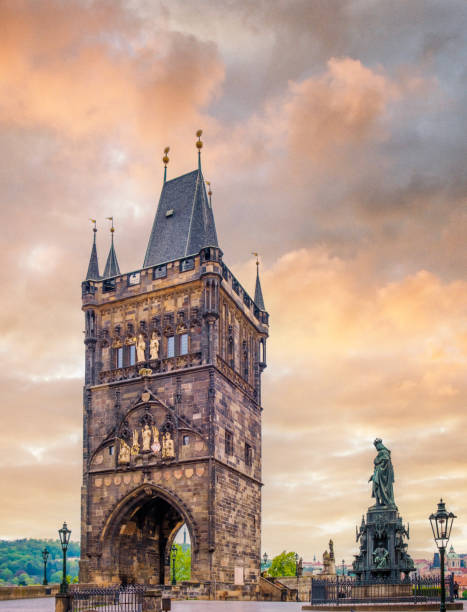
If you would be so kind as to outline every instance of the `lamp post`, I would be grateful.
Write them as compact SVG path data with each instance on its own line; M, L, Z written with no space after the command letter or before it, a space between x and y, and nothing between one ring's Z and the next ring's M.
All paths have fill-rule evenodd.
M267 568L268 556L267 552L264 552L262 559L262 570L265 571L266 571Z
M46 568L48 559L49 553L48 549L45 547L41 554L42 554L43 561L44 565L44 572L43 585L48 585Z
M178 551L177 547L174 543L171 548L172 569L172 579L171 583L172 585L176 585L176 573L175 564Z
M65 594L67 593L68 587L66 579L66 555L71 533L71 530L68 529L65 521L62 528L58 530L61 545L63 553L63 569L62 582L60 586L60 593Z
M299 578L301 577L303 569L303 563L301 557L299 560L299 556L298 553L295 553L296 573L297 584L296 601L300 601L299 596Z
M345 574L345 561L346 560L342 559L342 575L344 578Z
M445 552L450 537L453 521L457 517L451 512L447 512L445 505L442 498L438 504L437 512L430 515L429 518L431 525L434 539L440 554L440 568L441 590L441 595L440 612L446 612L445 570Z

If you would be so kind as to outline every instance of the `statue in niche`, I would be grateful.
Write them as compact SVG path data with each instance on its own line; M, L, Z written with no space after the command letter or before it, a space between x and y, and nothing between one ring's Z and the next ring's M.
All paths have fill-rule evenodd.
M174 446L174 442L171 436L169 430L163 434L162 445L162 458L174 458L175 456Z
M373 558L376 569L383 569L387 567L388 558L389 554L387 550L382 546L378 546L373 553Z
M134 455L138 455L140 451L138 430L134 430L133 433L133 443L131 449L131 454Z
M374 442L374 446L378 452L374 460L374 472L368 481L373 483L372 491L372 495L376 500L376 506L395 506L393 487L394 477L394 473L391 458L391 451L385 447L381 439L377 438Z
M121 464L126 464L130 462L130 448L129 446L124 440L120 439L120 443L118 459L118 463Z
M141 433L142 437L142 450L148 452L151 450L151 440L152 434L151 429L148 424L145 424L143 428Z
M159 440L159 431L156 425L154 425L153 428L153 444L151 445L151 449L154 454L158 454L161 450L161 446Z
M150 359L153 360L159 359L159 340L156 332L154 331L153 331L150 342Z
M143 333L139 333L136 345L137 362L144 362L145 360L145 352L146 344Z

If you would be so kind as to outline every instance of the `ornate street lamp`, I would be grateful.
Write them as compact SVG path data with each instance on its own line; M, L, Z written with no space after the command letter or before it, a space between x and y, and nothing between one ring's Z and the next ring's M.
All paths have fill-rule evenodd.
M448 513L445 507L445 502L441 499L438 504L438 508L435 514L432 513L429 518L431 525L435 542L439 551L440 557L441 600L440 607L440 612L446 612L445 569L445 552L450 537L453 521L457 517L451 512Z
M60 593L65 594L67 593L68 587L66 579L66 555L71 533L71 530L68 529L65 521L63 527L58 530L61 545L63 553L63 569L62 582L60 586Z
M345 574L345 561L346 560L342 559L342 575L344 578Z
M176 585L176 571L175 564L178 551L177 547L174 543L171 548L172 569L172 579L171 583L172 585Z
M41 554L42 554L43 561L44 565L44 572L43 585L48 585L46 568L48 559L49 553L48 549L45 547Z
M268 561L268 556L267 552L264 552L263 557L263 565L265 568L266 570L266 566Z

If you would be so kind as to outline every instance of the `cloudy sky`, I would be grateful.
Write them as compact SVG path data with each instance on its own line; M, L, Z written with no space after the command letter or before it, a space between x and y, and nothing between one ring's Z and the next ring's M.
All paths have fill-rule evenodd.
M264 446L263 551L297 550L307 560L323 552L332 536L337 558L350 561L355 549L354 528L371 501L368 481L374 455L372 440L381 436L392 452L396 475L395 492L400 513L411 526L410 552L416 557L432 555L433 547L427 518L441 495L459 518L452 534L456 550L467 552L466 432L467 428L467 171L467 4L454 0L248 0L184 1L0 0L0 64L1 324L0 537L53 536L65 517L79 535L79 511L83 354L80 285L87 267L91 238L90 216L99 219L98 245L102 266L110 243L106 216L115 215L117 255L123 272L141 267L161 184L163 147L171 145L169 177L193 170L196 162L195 130L204 128L203 168L212 185L217 229L226 262L251 290L255 271L251 250L261 252L264 299L271 316L268 367L264 376Z

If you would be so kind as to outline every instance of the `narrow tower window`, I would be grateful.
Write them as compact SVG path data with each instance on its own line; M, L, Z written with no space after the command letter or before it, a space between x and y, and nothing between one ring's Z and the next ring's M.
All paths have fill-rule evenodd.
M117 347L116 358L116 367L118 368L122 368L123 366L123 347L119 347L118 349Z
M245 443L245 456L244 458L246 467L247 466L251 466L252 464L252 447L247 443Z
M174 357L175 355L175 337L170 335L167 339L167 357Z
M184 333L180 335L180 355L184 355L188 354L188 333Z
M225 433L225 454L228 455L233 455L233 435L230 431L226 430Z

